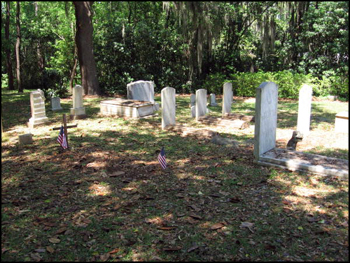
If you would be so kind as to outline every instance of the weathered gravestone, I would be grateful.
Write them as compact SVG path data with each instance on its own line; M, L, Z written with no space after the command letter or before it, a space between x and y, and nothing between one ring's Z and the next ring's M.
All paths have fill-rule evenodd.
M195 94L191 94L190 99L190 107L195 106L196 96Z
M207 112L207 90L205 89L198 89L196 92L196 103L195 108L196 120L198 121L201 116L205 116Z
M259 160L260 155L274 148L276 144L277 113L278 97L278 89L277 85L273 82L263 82L256 90L255 120L254 143L254 156L256 160Z
M137 100L142 101L146 101L154 103L154 82L152 81L148 81L141 80L127 84L127 99Z
M311 108L312 96L312 89L309 85L303 84L299 92L299 99L298 112L297 127L297 131L301 133L304 139L309 133L310 129Z
M62 108L60 104L60 98L58 97L54 97L52 98L51 99L51 103L52 111L62 110Z
M211 93L210 96L210 106L217 106L218 104L216 102L216 97L214 93Z
M30 133L27 134L19 135L19 144L21 145L32 144L33 142L32 134Z
M231 113L231 106L233 98L232 83L224 83L223 91L222 108L222 116L226 115Z
M85 108L84 106L83 108L83 87L79 85L76 85L73 89L73 108L70 109L70 114L72 118L77 119L82 119L86 117Z
M191 117L194 118L196 117L196 107L195 106L191 106Z
M27 123L30 128L34 128L34 127L45 123L48 122L48 118L46 117L45 104L45 99L44 92L39 89L30 93L31 113L32 117L30 118L28 123Z
M175 110L176 106L175 99L175 89L171 87L166 87L162 89L161 94L162 114L162 129L164 129L168 126L171 125L175 125Z

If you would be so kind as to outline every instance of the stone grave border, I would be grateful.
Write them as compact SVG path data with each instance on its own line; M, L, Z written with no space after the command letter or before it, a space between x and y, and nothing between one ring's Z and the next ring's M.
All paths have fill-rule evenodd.
M264 88L265 87L273 83L268 83L264 82L257 88L256 105L256 110L255 115L256 119L254 135L254 152L255 162L260 165L267 166L271 166L280 168L291 171L309 172L315 174L326 176L331 176L336 177L343 180L349 180L349 174L348 170L331 168L324 165L314 165L309 162L299 162L291 159L279 158L275 158L267 156L269 151L277 149L273 143L264 148L263 152L258 152L261 151L259 143L259 137L266 140L266 136L274 137L276 135L273 135L266 133L266 129L263 131L266 135L261 136L261 130L259 130L260 126L257 127L257 122L263 123L265 116L270 116L273 120L274 116L272 115L276 114L274 105L267 105L266 101L274 98L274 96L267 95L268 99L266 99L267 97L260 95L265 93ZM325 156L314 154L310 154L302 152L292 151L298 153L299 153L305 156L313 156L321 158ZM336 160L338 158L333 158L327 157L327 158ZM266 110L265 107L269 107L271 110ZM275 123L272 121L270 128ZM278 96L277 99L276 106L278 102ZM270 92L268 89L266 92ZM260 114L263 113L263 116Z

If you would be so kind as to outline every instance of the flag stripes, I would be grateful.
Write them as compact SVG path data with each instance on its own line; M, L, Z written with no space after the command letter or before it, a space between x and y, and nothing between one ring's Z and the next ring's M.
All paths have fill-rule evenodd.
M68 148L67 141L67 139L64 133L64 130L62 125L61 127L58 138L57 140L64 149Z
M165 158L165 154L164 147L162 147L161 151L158 156L158 160L162 168L165 169L167 165L166 159Z

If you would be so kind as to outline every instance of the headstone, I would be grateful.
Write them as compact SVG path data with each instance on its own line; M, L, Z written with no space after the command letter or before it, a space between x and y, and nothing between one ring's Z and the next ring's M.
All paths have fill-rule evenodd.
M45 99L44 92L39 89L30 93L31 112L31 116L32 116L29 120L28 125L30 128L34 128L34 127L45 123L48 122L48 118L46 117L45 104Z
M70 113L73 118L76 119L81 119L86 117L85 109L83 106L83 87L79 85L76 85L73 89L73 108L70 109Z
M32 134L30 133L28 134L19 135L19 144L22 145L29 144L33 143Z
M344 111L336 114L335 123L335 132L348 133L349 133L349 126L348 115L348 111Z
M215 94L211 93L210 96L210 106L216 106L219 104L216 103L216 99Z
M302 134L304 138L309 134L310 128L311 111L312 93L312 87L308 85L304 84L303 84L299 92L299 102L298 111L297 128L297 132L298 130Z
M226 115L231 113L231 106L233 98L232 83L224 83L223 92L222 109L222 116Z
M191 106L191 114L192 118L195 118L196 116L196 110L195 106Z
M62 110L62 108L60 104L60 98L58 97L53 97L55 98L51 98L51 103L52 111L61 110Z
M207 90L205 89L198 89L196 92L196 103L195 107L196 115L196 120L198 121L200 117L205 115L207 112Z
M190 107L195 106L196 96L195 94L191 94L190 99Z
M162 89L161 94L162 114L162 129L164 129L169 125L175 125L175 110L176 106L175 97L175 89L171 87L166 87Z
M256 160L259 160L260 155L261 155L274 148L276 144L277 113L278 97L278 86L273 82L263 82L256 90L255 121L254 144L254 156Z
M137 100L142 101L146 101L154 103L154 82L152 81L148 81L141 80L127 84L127 99Z

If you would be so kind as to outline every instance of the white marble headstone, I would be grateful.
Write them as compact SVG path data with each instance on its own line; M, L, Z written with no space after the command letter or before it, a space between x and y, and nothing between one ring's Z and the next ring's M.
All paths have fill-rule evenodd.
M254 144L254 156L257 161L261 155L274 148L276 144L277 113L278 97L278 86L273 82L263 82L256 90L255 119Z
M79 85L76 85L73 89L73 108L70 109L70 114L75 118L85 118L86 116L85 109L83 106L83 87Z
M30 93L31 113L32 116L29 120L28 125L31 129L38 125L46 123L48 119L46 115L45 104L45 99L44 92L39 89Z
M52 111L61 110L62 110L62 108L60 104L60 98L58 97L55 97L51 98L51 103Z
M211 93L210 96L210 106L217 106L218 104L216 102L216 97L214 93Z
M138 81L132 82L128 84L127 85L127 99L130 99L142 101L146 101L154 103L154 86L155 86L153 81L148 81L140 80Z
M196 120L198 121L201 116L205 116L207 112L207 90L205 89L198 89L196 92L196 103L195 107L196 111Z
M162 89L161 93L161 97L162 117L162 129L164 129L169 125L175 125L175 116L176 106L175 93L175 89L171 87L166 87Z
M223 91L222 108L222 115L230 114L231 112L231 106L233 98L232 83L224 83Z
M312 95L312 87L306 84L303 84L299 92L299 99L298 112L297 127L297 131L301 132L304 138L309 134L310 128L311 111Z

